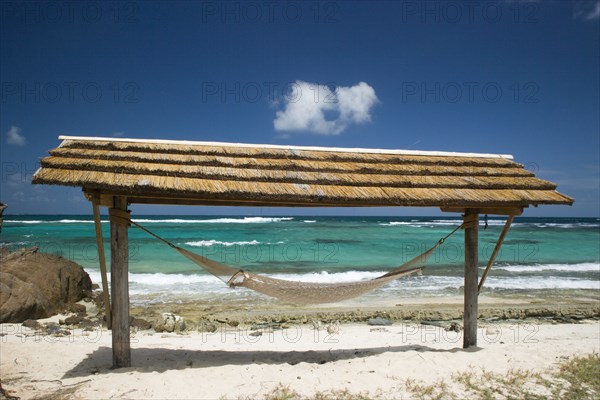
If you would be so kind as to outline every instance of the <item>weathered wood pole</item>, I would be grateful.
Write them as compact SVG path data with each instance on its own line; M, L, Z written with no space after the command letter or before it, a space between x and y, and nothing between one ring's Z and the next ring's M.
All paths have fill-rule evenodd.
M464 238L465 246L464 294L464 325L463 348L477 345L477 325L478 303L478 234L479 214L471 210L467 209L464 216L464 228L465 234Z
M106 262L102 232L99 204L96 199L92 201L96 237L99 260L101 275L102 287L105 310L105 316L108 329L111 329L111 311L110 298L108 286Z
M111 310L112 318L112 336L113 368L131 367L129 311L128 274L128 223L120 218L111 216L111 285L112 305ZM127 213L127 201L126 197L114 196L113 210L108 210L116 215Z

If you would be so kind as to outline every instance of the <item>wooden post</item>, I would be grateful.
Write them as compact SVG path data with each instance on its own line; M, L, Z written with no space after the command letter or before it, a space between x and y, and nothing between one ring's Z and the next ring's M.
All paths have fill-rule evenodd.
M131 367L130 336L129 305L128 278L128 224L122 219L111 217L111 263L112 325L112 334L113 368ZM127 212L127 199L117 195L114 199L113 208L116 214L120 212Z
M465 234L464 238L465 244L465 260L464 283L464 325L463 348L477 345L477 324L478 302L478 234L479 214L471 210L467 209L464 218L465 228L464 226Z
M99 260L99 263L102 283L103 297L105 308L105 316L108 329L111 329L111 317L110 308L111 310L110 300L107 277L106 261L102 234L100 214L99 206L97 200L92 200L96 237Z

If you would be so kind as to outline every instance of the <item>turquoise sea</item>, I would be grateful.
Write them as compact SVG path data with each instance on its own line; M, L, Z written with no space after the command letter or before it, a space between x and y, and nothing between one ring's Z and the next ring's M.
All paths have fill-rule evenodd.
M461 223L458 217L327 217L161 216L139 216L135 221L178 245L219 261L245 269L285 279L320 282L338 282L373 278L423 252ZM600 218L530 218L516 218L490 276L486 282L486 293L499 296L530 295L600 290ZM130 289L133 304L194 300L222 302L229 299L271 301L246 289L230 289L219 280L206 273L164 244L133 226L130 230ZM62 255L82 265L97 284L100 280L94 226L91 216L55 215L9 216L5 217L0 244L12 248L38 246L40 251ZM430 259L423 275L397 281L368 295L378 297L448 296L460 294L463 281L463 234L459 230ZM480 275L504 224L504 219L489 218L487 230L480 225ZM103 216L103 231L108 260L109 225Z

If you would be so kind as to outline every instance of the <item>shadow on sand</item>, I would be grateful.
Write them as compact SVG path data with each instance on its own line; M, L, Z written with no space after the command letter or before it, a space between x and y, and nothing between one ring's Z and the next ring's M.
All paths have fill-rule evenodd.
M405 345L399 346L373 347L369 348L308 351L252 351L196 350L151 348L135 348L131 350L132 367L128 368L112 369L112 351L110 347L101 347L90 354L72 369L66 372L63 378L86 377L95 374L117 373L134 371L145 372L162 372L179 369L215 367L229 365L274 364L284 364L295 365L301 363L323 364L332 362L365 358L385 353L398 353L412 351L424 353L431 352L476 352L482 348L472 347L468 349L457 348L449 349L437 349L420 345Z

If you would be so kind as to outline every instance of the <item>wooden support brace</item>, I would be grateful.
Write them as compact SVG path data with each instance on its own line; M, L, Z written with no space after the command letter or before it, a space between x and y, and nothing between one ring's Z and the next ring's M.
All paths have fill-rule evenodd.
M478 285L478 294L480 293L484 283L498 254L507 233L514 219L514 215L510 215L505 224L494 249L487 264L486 268L484 272Z
M108 329L111 329L111 311L110 298L108 286L106 263L104 244L102 234L99 205L96 200L92 200L93 211L97 246L101 276L104 303L105 307L105 317Z
M498 215L519 216L523 213L523 208L528 206L524 206L522 207L487 207L475 208L469 209L473 212L480 214ZM441 212L447 212L466 213L467 210L463 207L441 207Z

